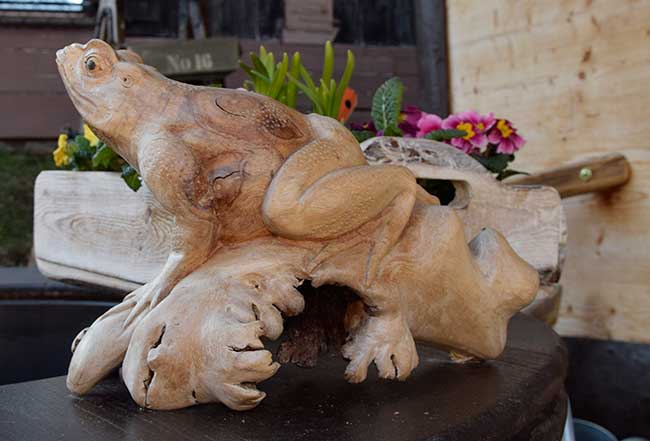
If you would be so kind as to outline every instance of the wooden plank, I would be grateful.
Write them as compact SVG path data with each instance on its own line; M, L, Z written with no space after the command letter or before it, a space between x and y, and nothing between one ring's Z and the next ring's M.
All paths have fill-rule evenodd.
M650 60L648 49L650 42L650 2L627 0L617 2L560 0L541 2L531 0L482 2L478 0L447 1L450 56L452 110L457 111L473 108L511 119L529 142L517 156L514 168L534 172L548 169L586 155L613 152L624 154L632 166L632 179L623 188L605 194L580 196L563 201L567 214L569 235L566 264L563 274L563 302L557 329L564 334L650 343L650 251L646 245L650 239L650 161L650 126L644 123L650 116L650 87Z
M126 186L117 173L51 171L41 173L36 181L35 188L34 242L37 265L46 276L56 279L73 279L91 284L129 290L151 279L157 274L169 253L172 218L156 204L148 191L133 192Z
M567 214L569 232L565 267L562 280L564 296L556 329L564 335L580 336L650 343L650 250L648 246L650 218L650 150L627 150L623 152L634 166L630 183L616 191L579 196L562 201Z
M173 77L177 76L207 74L212 73L226 73L231 72L238 68L239 50L237 39L227 37L193 40L161 39L130 39L128 46L142 57L145 63L153 66L165 75Z
M444 0L415 0L415 16L417 43L417 59L419 70L420 87L421 97L419 102L421 107L431 112L444 117L449 114L449 88L447 50L446 8Z
M611 154L600 155L573 162L556 168L529 175L521 175L508 180L508 184L531 185L548 185L554 187L562 197L567 197L592 192L610 190L625 184L629 181L631 172L629 163L625 157L618 153L609 153Z
M334 30L333 23L334 19L333 12L333 0L285 0L285 28L292 30L300 30L310 32L331 32Z

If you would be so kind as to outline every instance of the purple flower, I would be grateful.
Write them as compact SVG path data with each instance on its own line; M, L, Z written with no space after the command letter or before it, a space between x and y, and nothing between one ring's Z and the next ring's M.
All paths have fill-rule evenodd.
M512 154L522 148L526 142L526 140L518 134L510 121L503 119L499 119L488 135L488 139L491 144L495 144L497 153Z
M439 116L434 114L430 114L422 112L421 118L418 120L417 125L418 130L416 136L419 137L424 137L429 133L433 131L438 130L442 128L442 120Z
M400 115L400 121L398 126L402 131L404 137L413 137L417 136L418 130L418 123L424 113L420 109L415 106L409 105L404 110Z
M485 115L481 115L475 111L467 111L451 115L442 122L442 129L453 129L462 130L466 132L465 136L461 138L455 138L451 140L451 144L466 153L476 152L486 148L488 144L488 138L486 134L492 127L495 121L492 113Z
M372 121L368 122L359 123L351 122L350 125L350 129L352 130L365 131L369 131L374 133L378 133Z

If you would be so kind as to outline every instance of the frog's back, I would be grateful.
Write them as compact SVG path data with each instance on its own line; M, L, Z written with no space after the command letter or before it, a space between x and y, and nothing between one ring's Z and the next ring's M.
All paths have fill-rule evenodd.
M241 143L249 148L273 148L285 158L293 152L316 137L307 116L272 99L252 92L220 88L199 87L193 88L188 106L197 124L220 139L225 139L233 143Z

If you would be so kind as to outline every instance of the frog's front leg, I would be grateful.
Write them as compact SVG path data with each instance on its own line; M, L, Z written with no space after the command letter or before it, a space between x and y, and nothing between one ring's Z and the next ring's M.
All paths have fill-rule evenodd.
M409 220L416 199L417 187L414 175L405 167L389 165L368 166L355 140L343 137L315 140L297 151L287 159L273 179L266 193L262 209L263 219L269 230L278 235L296 240L326 240L335 238L358 228L369 221L381 217L380 225L367 261L365 284L370 285L377 273L380 262L394 246Z
M125 325L142 313L154 307L168 295L176 284L185 276L205 262L214 249L218 230L215 217L211 210L211 190L200 165L189 148L167 141L156 141L145 151L140 166L142 178L158 202L173 215L175 220L172 249L162 270L151 282L147 283L138 297L136 305L125 322Z

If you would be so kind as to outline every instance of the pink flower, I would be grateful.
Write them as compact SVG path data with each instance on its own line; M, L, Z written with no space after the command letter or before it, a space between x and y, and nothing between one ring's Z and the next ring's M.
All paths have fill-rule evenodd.
M488 135L488 139L491 144L495 144L497 153L512 154L522 148L527 141L518 134L510 121L503 119L499 119Z
M405 137L415 137L417 133L418 129L417 125L423 114L421 110L415 106L409 105L404 110L400 115L400 121L398 126L402 131Z
M429 133L433 131L441 129L443 121L440 117L434 114L428 114L423 111L421 116L417 123L418 130L415 137L424 137Z
M488 140L486 133L491 129L495 122L495 120L492 113L484 116L475 111L467 111L456 114L452 114L442 122L442 129L453 129L462 130L466 132L465 136L461 138L455 138L450 141L452 145L467 153L471 153L485 148L488 144Z

